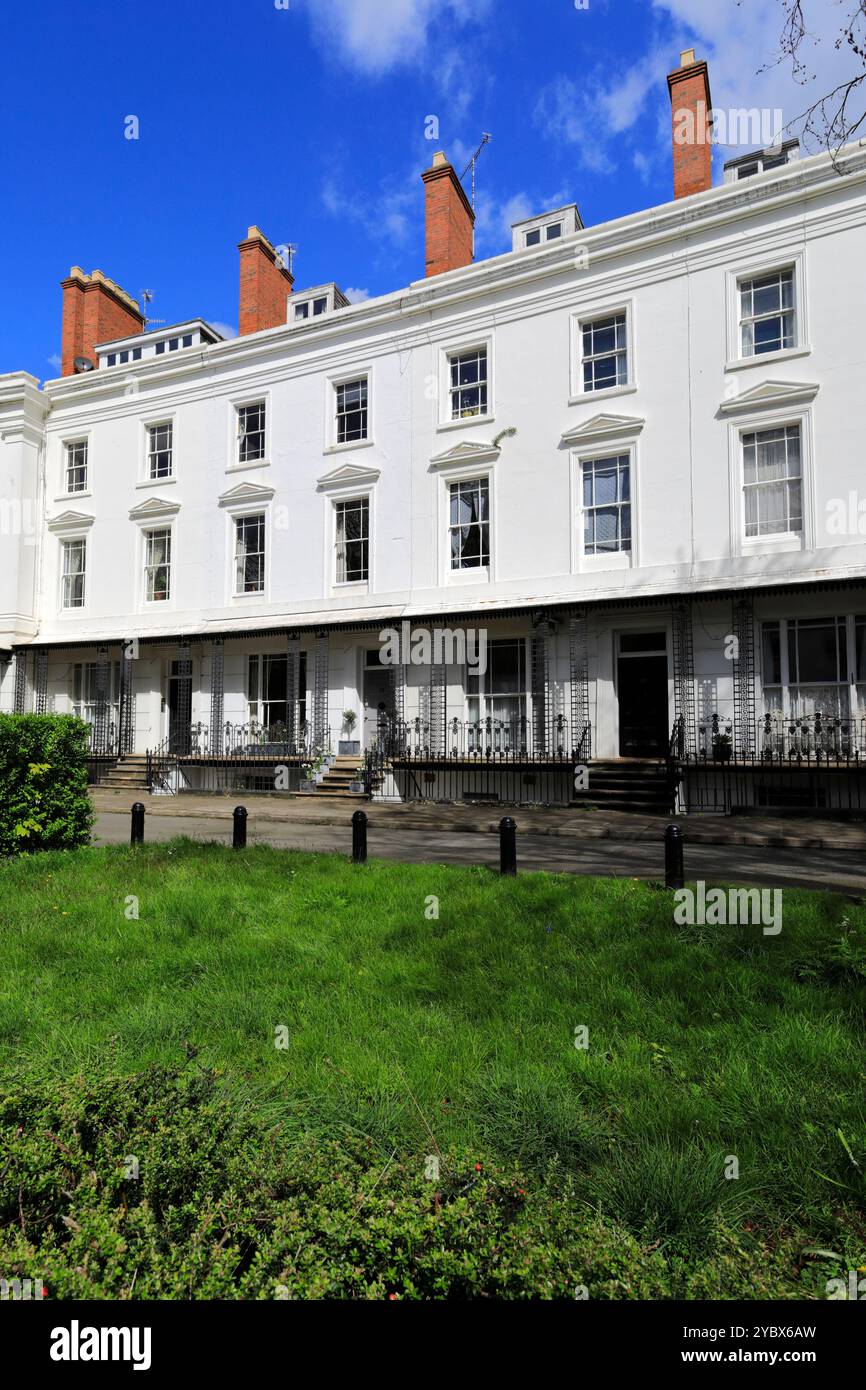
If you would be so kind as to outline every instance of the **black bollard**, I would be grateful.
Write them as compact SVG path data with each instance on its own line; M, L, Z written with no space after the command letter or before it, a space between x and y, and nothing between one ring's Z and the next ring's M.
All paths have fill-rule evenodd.
M352 815L352 861L356 864L363 864L367 862L367 817L365 812L359 809Z
M144 844L144 837L145 807L143 803L135 802L131 809L131 830L130 845Z
M247 809L243 806L237 806L233 812L233 840L232 844L234 849L242 849L246 848L247 838Z
M504 817L500 822L499 830L500 836L500 871L501 875L515 876L517 872L516 838L516 823L512 817Z
M682 828L676 824L669 824L666 828L664 834L665 856L665 883L667 888L680 889L684 888L684 863L683 852L684 844Z

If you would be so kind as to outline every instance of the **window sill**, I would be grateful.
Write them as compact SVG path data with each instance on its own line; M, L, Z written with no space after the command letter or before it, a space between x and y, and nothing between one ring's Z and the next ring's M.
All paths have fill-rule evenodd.
M580 567L582 571L594 572L595 571L622 570L631 568L633 564L633 551L616 551L611 553L588 555L582 554L580 558Z
M638 390L637 383L626 383L628 384L606 388L596 391L585 391L569 397L568 404L572 405L588 403L601 399L602 400L634 393Z
M448 569L446 583L457 585L473 583L489 583L491 576L490 569L487 565L473 568L456 570Z
M54 502L57 503L72 501L89 498L93 495L88 489L84 491L68 492L59 494L54 497Z
M325 447L322 451L324 455L330 455L367 448L373 447L375 442L371 437L363 440L332 444Z
M171 474L161 478L146 479L139 481L136 485L136 490L160 487L175 484L177 480L175 474Z
M765 555L780 552L796 551L804 548L803 532L796 533L784 533L778 535L743 539L741 543L741 553L742 557Z
M331 586L331 597L338 598L342 595L348 594L359 595L369 595L369 581L365 580L356 581L334 582Z
M436 428L438 433L462 428L468 428L480 425L485 426L495 422L495 414L469 416L454 420L440 421Z
M231 474L252 469L270 467L269 460L264 460L256 460L240 463L237 462L227 466L226 473Z
M808 344L797 348L781 350L771 353L756 354L749 357L730 360L725 363L724 371L728 372L759 367L803 357L810 355L812 350Z
M266 601L266 595L264 591L246 593L234 593L232 596L232 602L236 602L247 603L253 601Z

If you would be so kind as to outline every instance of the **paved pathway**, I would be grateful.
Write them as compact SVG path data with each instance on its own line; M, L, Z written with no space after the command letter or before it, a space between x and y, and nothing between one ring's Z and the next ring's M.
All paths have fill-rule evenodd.
M358 804L364 807L372 825L430 832L487 833L495 831L502 814L512 814L510 808L422 803L403 805L322 799L317 795L285 797L237 793L228 796L191 794L177 797L138 795L147 807L148 820L167 818L230 824L233 807L241 801L247 805L251 824L275 826L280 830L296 827L347 827ZM858 850L866 862L866 822L850 822L822 819L698 815L679 819L691 843L817 850ZM589 811L558 808L523 808L512 811L522 832L581 841L603 839L657 842L667 821L660 816L609 811ZM91 795L97 811L125 813L126 817L137 794L96 788Z
M713 844L692 837L692 821L685 822L687 878L775 886L805 886L866 895L866 855L862 848L824 848L804 854L801 847L772 848L739 843ZM541 833L518 811L518 870L544 869L559 872L658 879L663 876L663 818L650 818L652 835L638 839L636 826L627 839L586 835ZM498 835L486 827L471 834L452 826L434 833L430 825L420 827L371 807L368 839L369 855L412 863L484 864L498 869ZM344 806L331 824L313 824L299 817L262 816L255 798L249 798L248 843L349 855L351 848L350 816ZM214 800L209 801L210 814L191 813L186 799L176 802L174 814L147 811L145 834L148 841L164 841L179 835L231 843L231 802L223 803L220 815L214 815ZM98 843L128 843L130 826L129 810L99 811L93 840Z

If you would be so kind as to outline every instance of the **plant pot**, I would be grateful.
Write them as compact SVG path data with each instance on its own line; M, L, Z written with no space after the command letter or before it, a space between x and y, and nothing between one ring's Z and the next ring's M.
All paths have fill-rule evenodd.
M316 783L317 782L305 779L301 779L299 786L299 791L309 793L315 791Z
M365 790L365 786L363 782L359 781L352 781L349 785L349 791L353 793L363 793Z
M360 740L341 739L338 743L338 753L342 756L355 756L360 754Z

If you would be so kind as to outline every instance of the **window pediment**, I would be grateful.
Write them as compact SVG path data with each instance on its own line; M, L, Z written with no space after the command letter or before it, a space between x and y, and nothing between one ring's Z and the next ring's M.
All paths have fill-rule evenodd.
M721 403L719 408L722 413L727 415L748 411L765 406L770 407L809 403L818 392L819 387L816 383L767 380Z
M238 485L219 496L218 501L219 505L228 509L238 506L246 507L251 504L260 503L264 504L270 501L274 495L274 489L249 482L245 482Z
M150 520L165 519L176 515L180 509L181 504L156 497L151 497L130 510L129 515L130 519L137 522L145 522Z
M463 441L430 459L430 469L435 470L471 463L493 463L499 458L501 450L496 444L490 443Z
M93 515L68 510L49 520L46 525L52 533L61 535L71 532L80 532L91 527L95 519Z
M321 477L317 481L317 487L319 491L324 491L356 485L362 486L371 485L377 481L380 475L380 470L370 467L366 467L347 463L339 466Z
M644 428L645 418L613 413L602 412L564 432L561 437L564 443L577 445L592 444L606 439L620 438L638 434Z

